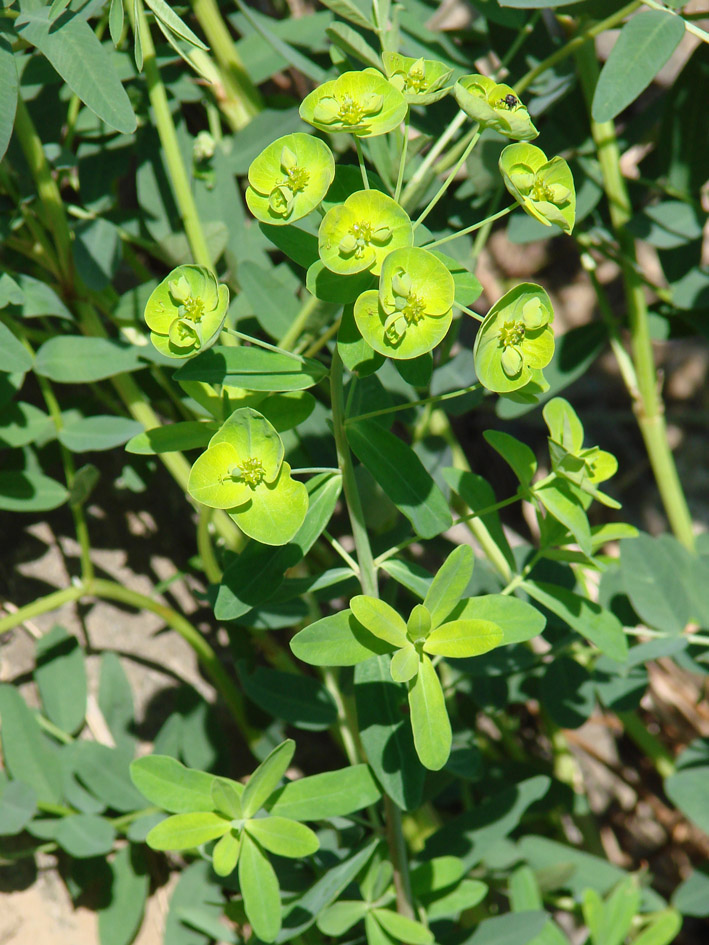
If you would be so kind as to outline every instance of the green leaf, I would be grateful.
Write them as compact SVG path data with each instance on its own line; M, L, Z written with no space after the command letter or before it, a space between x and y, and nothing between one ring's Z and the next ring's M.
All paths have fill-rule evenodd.
M105 818L92 814L78 814L62 818L57 827L55 835L56 842L68 853L75 858L87 858L106 855L111 852L116 836L116 832L112 824Z
M596 692L591 675L586 667L569 657L561 655L547 665L540 686L540 697L553 722L563 728L574 729L579 727L591 716L596 704Z
M84 653L76 638L61 627L55 626L37 641L34 677L38 687L45 713L49 719L63 731L72 734L82 727L85 715L87 698L87 680Z
M33 362L33 356L21 343L12 331L0 321L0 371L10 373L24 373L31 369ZM0 33L0 70L2 70L2 37ZM0 127L0 140L2 136L2 131ZM0 111L4 104L0 104ZM0 113L0 122L3 117Z
M477 619L456 619L440 626L427 637L424 643L424 652L451 658L462 658L478 656L489 651L503 643L503 633L498 625L490 621Z
M405 687L393 683L390 672L390 662L386 655L360 663L355 670L355 695L361 740L369 762L379 782L390 797L402 810L412 810L420 805L424 773L416 754L410 726L402 712L402 704L405 698Z
M669 945L675 941L683 924L683 916L675 909L669 908L657 914L652 920L633 941L633 945Z
M68 11L52 24L49 18L49 7L29 11L25 8L15 22L15 27L22 38L39 49L77 96L108 126L124 134L132 134L136 127L136 120L128 96L119 79L107 50L102 46L90 26L81 16Z
M467 939L464 945L524 945L537 937L550 919L546 912L540 910L506 914L483 920L478 926L472 936Z
M131 688L119 657L115 652L106 651L102 654L99 679L98 704L115 742L116 746L128 755L132 757L136 740L131 731L134 718L134 710Z
M267 757L257 768L246 785L242 798L243 816L250 819L264 804L275 790L290 764L295 750L295 742L291 739L286 739L270 753Z
M270 816L265 818L253 819L246 822L245 829L248 834L257 840L264 849L274 854L290 858L297 858L313 854L319 849L320 843L315 833L303 824L280 816Z
M326 29L326 33L333 43L346 54L351 56L365 65L381 71L382 67L381 56L362 37L357 31L338 21Z
M452 518L447 501L412 449L396 436L390 433L374 421L361 421L347 425L347 438L354 453L364 464L399 510L408 518L417 534L423 538L433 538L451 526Z
M675 890L672 896L672 903L683 915L695 917L704 917L709 916L709 874L704 869L696 868L683 881Z
M442 470L443 477L451 489L456 492L472 511L482 510L496 503L497 499L491 486L483 477L473 473L448 467ZM510 567L513 571L516 567L512 552L504 532L497 512L492 512L479 517L479 521L484 525Z
M86 741L81 741L74 744L76 764L75 771L85 786L110 807L125 812L142 809L145 800L131 782L129 771L129 758L120 751L98 743Z
M98 928L100 945L130 945L141 925L149 889L149 875L143 851L138 846L130 845L120 849L110 863L111 878L110 899L98 910Z
M592 103L592 114L595 121L602 122L612 120L641 94L669 59L684 35L685 26L682 18L668 12L657 10L645 10L630 18L623 28L599 76Z
M524 486L529 486L537 470L537 462L535 454L530 447L515 438L501 431L487 430L483 432L484 438L507 463L512 469L520 482Z
M388 909L382 908L373 908L371 913L384 930L397 942L409 943L409 945L431 945L434 941L433 933L419 922Z
M221 778L214 778L211 789L211 795L214 808L217 812L228 818L241 820L243 816L241 798L243 794L244 786L237 782Z
M216 844L212 852L213 864L214 872L221 877L228 876L233 872L237 864L241 848L241 835L236 835L232 831L223 835Z
M704 833L709 834L709 808L706 803L707 791L709 784L709 765L698 765L678 771L665 780L664 785L665 793L681 812L698 826Z
M209 47L205 45L164 0L145 0L146 3L156 16L169 30L188 43L202 50L207 50Z
M279 945L300 935L314 924L316 917L323 913L326 908L336 900L361 871L369 860L379 843L378 837L348 859L327 870L322 877L311 886L304 894L289 905L284 917L284 928L276 940Z
M172 813L187 813L193 811L214 811L211 789L216 779L213 775L187 768L174 758L160 755L147 755L130 763L130 776L135 787L152 803Z
M157 824L149 833L146 839L147 845L156 850L181 850L192 849L211 840L219 838L231 829L231 822L214 812L193 812L173 815Z
M318 241L317 236L302 229L296 225L278 226L259 222L259 229L271 242L297 264L303 268L308 269L318 258Z
M528 594L563 620L574 630L588 639L608 656L619 662L624 662L628 654L628 644L621 623L614 614L595 603L560 586L541 582L525 581L522 586Z
M464 879L455 889L429 902L426 909L429 920L440 918L455 916L461 912L475 907L484 899L488 891L488 886L479 880Z
M116 47L119 45L122 35L124 22L124 7L121 0L111 0L109 15L109 28L111 39ZM101 945L104 945L103 940Z
M568 483L560 479L556 479L551 482L534 490L534 494L551 516L564 525L576 540L583 553L590 556L592 552L592 545L590 527L584 508L574 494Z
M690 604L683 581L684 567L682 559L664 543L642 532L638 537L621 542L621 572L624 586L632 604L642 621L666 633L677 635L682 632L690 617Z
M37 352L34 371L39 374L59 383L88 383L104 379L125 372L130 372L145 366L139 359L140 349L127 346L113 340L104 338L64 335L54 337L43 343Z
M58 756L42 733L34 716L17 690L8 684L2 684L0 688L0 722L2 734L2 750L4 766L13 779L24 782L33 788L38 801L57 804L62 800L61 785L62 781L61 768Z
M11 45L6 36L0 33L0 88L4 89L0 102L0 161L4 158L13 130L17 101L18 89L18 80L16 66Z
M418 673L409 689L409 704L411 712L411 723L416 750L422 764L431 770L439 770L446 762L450 754L452 736L451 729L442 688L436 672L429 658L424 655L421 660Z
M66 490L60 483L40 473L29 471L20 472L0 472L0 509L8 511L27 512L47 511L56 508L61 505L67 500L68 494Z
M374 655L391 652L391 646L372 634L357 621L351 611L347 610L326 617L309 625L294 636L290 643L291 650L296 657L311 665L334 666L352 666L369 659Z
M53 425L47 414L31 404L23 402L12 402L0 413L0 446L7 447L17 447L24 446L39 439L51 433Z
M360 900L351 901L341 900L331 906L318 916L317 927L323 934L333 937L338 937L344 934L358 922L362 920L369 908L369 904Z
M183 364L174 376L180 381L199 381L211 384L224 384L249 390L278 391L301 390L314 386L327 374L326 370L320 362L312 359L299 359L257 347L240 346L227 348L211 349Z
M270 813L295 820L317 820L345 816L375 803L382 794L367 764L359 764L340 770L321 773L289 782L275 793L269 803Z
M255 841L246 833L243 837L238 866L239 883L244 902L246 914L257 936L265 942L273 942L281 929L281 904L278 880L271 864Z
M33 787L29 784L19 780L11 780L4 783L0 782L0 836L14 835L20 833L32 819L37 811L36 793Z
M108 450L123 444L142 431L142 424L137 421L123 417L107 415L95 415L90 417L78 418L66 423L58 434L59 441L72 452L84 452Z
M434 629L448 617L453 609L459 602L466 588L472 577L474 562L474 556L471 548L466 545L461 545L448 556L436 575L424 599L424 605L431 615L431 625Z
M450 615L452 619L477 619L491 622L499 626L502 632L501 645L525 642L543 632L547 620L540 611L528 603L507 595L490 594L480 597L468 598L460 602Z
M377 637L394 647L402 647L408 643L407 626L402 617L389 605L385 602L365 595L357 595L350 600L350 607L356 620Z
M243 690L248 698L270 715L300 729L315 731L327 729L337 721L337 709L331 696L323 684L311 676L298 675L258 666L253 673L240 675L240 679Z
M322 0L323 4L339 16L366 30L374 31L375 28L372 22L352 0Z
M164 930L164 940L172 945L208 945L209 940L206 936L195 931L194 926L189 927L181 920L186 910L198 908L202 916L217 922L221 919L224 907L224 897L220 888L215 885L210 864L205 860L196 860L180 872L178 882L170 899Z

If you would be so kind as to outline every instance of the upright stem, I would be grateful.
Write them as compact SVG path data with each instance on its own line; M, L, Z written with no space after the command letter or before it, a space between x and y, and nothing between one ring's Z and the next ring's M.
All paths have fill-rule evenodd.
M333 426L339 467L342 473L345 499L349 512L359 567L359 580L364 594L378 598L377 570L373 558L351 456L345 433L345 412L343 388L343 365L336 347L332 361L330 377ZM406 843L402 828L400 811L387 795L385 795L386 829L389 851L394 871L394 880L397 896L397 908L400 914L410 917L414 916Z
M166 93L157 64L155 50L146 16L141 5L137 4L138 19L136 23L133 3L126 4L134 31L140 29L144 60L143 67L147 82L148 94L166 161L177 205L195 263L211 268L213 263L199 217L185 166L182 159L176 132Z
M465 123L467 116L461 109L431 148L414 173L404 189L400 203L405 209L411 203L421 183L427 176L429 170L438 157L459 129Z
M625 226L633 214L625 181L620 169L620 154L613 121L595 122L591 116L591 105L599 70L593 44L586 42L576 53L580 76L588 107L592 134L599 158L612 225L620 251L620 261L629 324L631 353L638 388L630 393L634 400L634 409L666 513L675 536L690 550L695 549L692 521L667 436L663 402L659 387L649 327L649 319L643 281L637 271L637 260L634 238Z
M446 192L452 182L465 161L472 151L480 136L479 131L476 131L469 143L444 182L437 192L413 224L415 230L426 218Z

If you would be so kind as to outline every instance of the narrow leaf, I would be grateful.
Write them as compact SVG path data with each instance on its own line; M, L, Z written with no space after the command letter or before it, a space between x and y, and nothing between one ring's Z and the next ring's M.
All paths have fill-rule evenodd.
M503 643L503 633L499 626L487 620L465 619L458 619L444 624L432 632L425 641L424 646L425 652L451 658L461 658L478 656L491 650Z
M265 942L273 942L281 929L281 907L280 892L277 878L272 866L256 842L246 833L242 839L238 865L239 883L243 898L246 914L257 936Z
M416 750L423 765L431 770L439 770L446 762L450 754L452 738L451 729L442 688L436 672L429 658L424 655L420 663L418 674L409 689L409 704L411 712L411 722Z
M350 600L350 607L355 618L368 630L376 636L395 647L401 647L406 645L408 641L406 624L400 615L389 605L384 601L364 595L357 595Z
M290 642L291 649L296 657L312 665L337 666L352 666L369 659L374 655L391 652L392 647L371 633L358 622L350 610L345 610L321 619L301 630Z
M291 739L287 739L274 749L257 768L251 777L246 786L241 799L244 818L251 818L261 807L275 790L290 764L295 750L295 742Z
M146 842L153 850L182 850L195 848L204 843L222 836L230 829L230 821L213 812L194 812L182 814L176 814L157 824L147 835Z
M0 87L2 91L0 98L0 161L2 160L6 152L13 131L18 91L18 82L16 66L10 42L4 34L0 32Z
M375 803L382 794L367 764L359 764L336 771L326 772L289 782L275 793L269 807L270 813L296 820L317 820L347 815Z
M246 822L245 827L246 831L259 842L264 849L274 854L290 858L296 858L311 855L319 849L320 843L315 833L303 824L280 816L271 816L264 818L254 819Z
M449 555L437 573L424 599L424 605L431 614L431 624L434 629L447 618L455 606L459 603L472 576L474 561L474 557L471 547L462 544Z

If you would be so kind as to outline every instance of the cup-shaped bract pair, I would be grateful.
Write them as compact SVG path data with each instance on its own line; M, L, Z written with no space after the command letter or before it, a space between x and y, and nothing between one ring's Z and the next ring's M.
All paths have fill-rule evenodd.
M264 416L252 408L245 407L236 410L211 439L207 449L194 463L188 481L188 490L194 499L211 508L225 509L244 533L263 544L282 545L291 540L303 523L308 507L307 490L303 484L291 478L289 465L284 460L284 447L276 430Z
M408 106L402 92L397 89L380 73L375 70L345 72L336 79L326 82L311 92L302 102L299 111L302 119L317 128L329 132L348 132L360 137L370 137L385 134L398 126L406 115Z
M507 137L527 142L537 137L538 133L525 106L511 87L505 84L496 83L493 79L481 74L471 74L459 78L454 87L454 95L461 109L483 128L488 127Z
M411 359L430 351L443 340L451 324L455 287L453 277L443 262L432 253L422 248L409 247L396 250L387 255L382 266L379 290L370 290L360 295L355 304L354 313L356 324L365 341L377 352L396 359Z
M344 275L349 275L369 269L374 275L379 275L385 258L391 251L413 244L413 230L410 218L395 200L377 190L370 189L354 192L341 204L334 206L325 215L319 228L319 254L324 265L333 272Z
M620 508L620 503L598 490L597 486L615 475L618 467L617 459L612 454L597 447L583 448L584 434L583 426L572 406L563 398L557 397L549 401L543 408L543 416L549 431L549 448L552 470L559 476L572 483L586 493L611 508Z
M541 149L533 145L518 143L506 147L500 155L499 166L505 185L513 197L528 214L547 226L555 224L566 233L571 233L575 222L576 198L572 172L567 163L560 157L556 156L549 160Z
M451 619L451 613L459 604L473 572L473 555L469 546L461 546L449 555L434 579L422 604L416 604L406 622L389 604L362 594L351 599L350 608L357 621L371 633L395 649L391 662L390 670L393 681L408 684L408 695L415 746L420 759L427 768L437 770L444 765L450 754L452 736L442 688L430 657L470 658L490 651L502 643L504 634L498 625L487 619Z
M382 57L386 72L391 84L402 92L407 102L412 105L427 105L439 100L448 94L449 89L446 85L452 74L453 70L440 61L409 57L394 52L384 51Z
M324 142L312 135L301 133L294 133L279 138L266 148L250 165L248 175L249 184L245 195L247 204L255 217L262 222L278 225L287 225L305 217L321 203L334 178L335 170L334 158L329 148Z
M147 302L144 315L146 323L151 332L151 342L162 354L175 358L187 358L202 352L215 343L224 325L229 303L229 291L226 285L218 283L215 274L204 266L182 265L173 270L152 292Z
M522 283L511 290L495 303L485 317L476 337L474 348L474 359L477 378L487 389L500 393L507 393L518 390L533 380L535 372L545 367L550 361L554 352L553 309L548 295L540 286L530 283Z

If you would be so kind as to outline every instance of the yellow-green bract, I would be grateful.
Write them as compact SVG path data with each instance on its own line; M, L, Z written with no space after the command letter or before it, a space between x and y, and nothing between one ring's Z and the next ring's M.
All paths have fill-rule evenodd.
M386 258L382 267L379 290L371 290L360 295L355 304L354 313L357 326L363 337L375 351L396 359L411 359L432 350L445 337L451 322L455 288L453 277L444 264L433 253L421 248L411 247L392 251Z
M319 254L325 266L333 272L348 275L368 269L375 275L379 275L384 258L393 250L410 245L413 241L413 228L407 213L390 197L376 190L362 190L351 194L342 204L332 207L322 220L319 231Z
M568 234L572 231L575 220L576 197L572 173L566 161L557 156L549 160L541 149L533 145L518 143L506 147L499 158L499 166L505 185L510 193L526 212L547 226L555 224Z
M533 123L526 108L510 86L496 83L492 78L479 74L472 74L459 78L454 87L454 95L459 105L467 115L479 123L481 127L489 127L507 137L525 141L532 140L538 136L538 132Z
M451 87L445 87L452 74L452 69L440 61L409 57L394 52L386 51L381 55L390 83L401 91L409 104L422 105L430 104L444 97Z
M535 370L544 368L550 362L554 349L554 337L551 325L554 315L550 299L544 289L533 283L522 283L507 293L495 303L487 314L477 334L474 347L475 368L478 379L489 390L506 393L520 389L533 379Z
M327 82L315 89L305 98L300 107L300 115L303 120L322 130L332 132L348 132L360 137L367 137L385 134L399 125L406 115L408 107L404 95L382 75L373 70L346 72L336 79Z
M187 358L205 350L215 343L223 327L229 302L229 292L227 286L218 284L216 275L204 266L182 265L173 270L152 292L147 302L144 315L146 323L151 332L151 341L161 353L173 358Z
M290 541L303 523L308 507L308 498L305 486L291 478L289 464L283 461L284 449L278 433L264 416L251 408L240 408L234 412L210 441L208 448L193 465L188 482L188 490L195 499L208 507L225 509L245 534L263 544L282 545Z
M294 133L279 138L266 148L261 153L251 164L248 172L249 186L246 191L246 202L254 216L260 221L277 225L283 225L297 221L308 214L320 204L334 178L335 167L333 154L325 143L312 135L301 133Z

